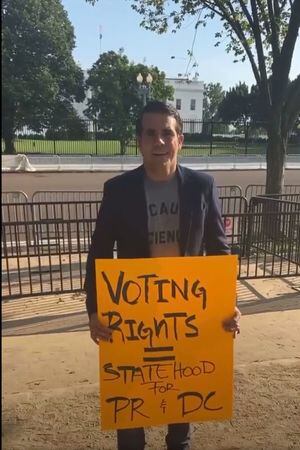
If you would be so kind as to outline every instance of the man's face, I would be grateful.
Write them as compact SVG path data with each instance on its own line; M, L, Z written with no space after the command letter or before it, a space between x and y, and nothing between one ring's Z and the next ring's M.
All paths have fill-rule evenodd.
M154 173L159 171L166 166L173 172L176 168L178 151L182 148L183 140L183 135L177 133L176 126L176 120L174 117L159 113L146 113L143 115L142 126L142 132L138 139L139 148L142 155L145 168Z

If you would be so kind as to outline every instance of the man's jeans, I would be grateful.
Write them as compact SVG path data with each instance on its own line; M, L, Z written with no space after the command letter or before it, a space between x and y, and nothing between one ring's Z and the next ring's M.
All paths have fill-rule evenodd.
M166 437L167 450L190 450L190 425L187 423L183 423L181 424L172 424L168 425L168 433ZM135 428L133 429L127 429L117 430L117 434L118 450L144 450L145 444L146 446L144 428Z

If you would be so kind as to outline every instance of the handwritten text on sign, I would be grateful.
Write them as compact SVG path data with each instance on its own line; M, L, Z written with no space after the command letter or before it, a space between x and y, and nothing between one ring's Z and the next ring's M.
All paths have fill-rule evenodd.
M128 428L173 423L226 419L232 415L233 334L223 331L222 321L233 315L236 295L236 256L211 256L203 257L96 260L96 278L99 320L113 330L112 342L100 342L101 423L103 429Z

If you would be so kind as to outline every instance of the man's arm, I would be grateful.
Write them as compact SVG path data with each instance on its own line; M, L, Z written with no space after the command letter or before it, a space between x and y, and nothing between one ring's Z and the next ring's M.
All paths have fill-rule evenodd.
M84 287L86 292L86 306L89 318L89 322L91 337L97 344L102 339L108 340L111 335L111 331L109 330L100 323L97 316L97 302L96 287L95 264L95 260L99 258L113 258L113 251L115 240L115 206L112 195L106 183L105 182L103 197L101 205L96 222L95 230L93 234L90 248L87 259L86 268L86 275Z
M220 204L217 189L213 179L210 192L210 197L208 201L208 209L207 216L205 221L204 240L205 247L206 251L206 255L223 255L230 254L230 249L227 243L222 216Z
M207 255L223 255L230 254L230 249L227 243L222 215L219 198L216 186L213 180L212 185L210 203L208 209L208 214L205 226L205 246ZM227 319L223 322L223 327L226 331L234 333L234 337L241 332L239 322L241 317L241 313L237 306L235 306L234 314L231 318Z

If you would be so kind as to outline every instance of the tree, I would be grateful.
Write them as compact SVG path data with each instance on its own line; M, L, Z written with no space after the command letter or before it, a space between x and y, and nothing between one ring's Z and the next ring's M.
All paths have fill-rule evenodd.
M53 117L49 124L48 128L45 135L46 139L52 139L75 140L88 139L88 129L87 122L79 116L77 112L73 107L69 108L61 107L61 105L58 105L53 114Z
M241 82L234 87L229 89L219 106L217 115L223 119L221 120L232 121L239 123L251 122L254 125L258 125L267 131L267 112L265 108L266 106L262 99L257 85L251 86L250 91L246 84ZM299 116L294 123L293 130L297 127L300 118ZM288 86L289 92L293 93L293 88L291 87L289 81Z
M37 132L50 125L54 115L61 111L61 117L56 116L56 120L62 119L67 111L72 110L72 101L82 101L84 97L83 80L83 72L75 63L72 56L72 51L75 45L73 28L63 7L60 0L3 0L2 5L2 76L3 80L2 89L2 133L5 143L5 153L15 153L13 138L17 129L27 126Z
M219 106L218 112L222 120L232 122L245 123L250 120L252 110L251 109L251 98L248 87L245 83L240 83L227 91L223 100Z
M204 85L203 111L203 122L202 133L211 139L213 131L216 133L225 133L228 125L220 123L216 124L216 122L219 122L218 108L224 97L225 93L220 83L209 83Z
M203 111L203 121L210 121L216 119L218 114L218 109L224 97L225 93L220 83L209 83L204 85Z
M88 102L88 107L85 113L89 118L97 121L98 128L102 131L107 132L116 139L120 140L121 150L121 154L125 153L126 147L134 135L134 126L138 113L142 106L142 101L139 95L136 77L140 72L145 78L149 72L153 78L153 82L151 86L151 97L156 99L163 100L172 99L173 93L173 88L164 84L165 77L164 73L159 71L157 67L149 67L139 64L130 63L123 51L116 52L111 51L103 53L88 72L88 78L85 85L92 90L92 95Z
M219 45L224 35L227 40L226 50L233 53L236 57L235 61L248 58L266 111L268 140L267 149L267 166L266 193L279 193L282 189L284 177L284 166L288 137L299 114L300 108L300 74L289 86L288 82L292 59L300 24L300 0L174 0L170 1L162 0L131 0L133 8L144 17L140 25L160 33L165 32L170 25L174 25L174 31L180 27L187 16L196 16L196 27L206 23L207 19L219 18L222 25L221 31L216 34L217 41L215 45ZM87 0L94 4L96 0ZM170 3L174 5L173 11Z

